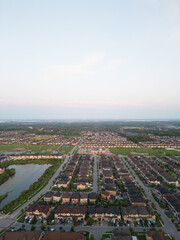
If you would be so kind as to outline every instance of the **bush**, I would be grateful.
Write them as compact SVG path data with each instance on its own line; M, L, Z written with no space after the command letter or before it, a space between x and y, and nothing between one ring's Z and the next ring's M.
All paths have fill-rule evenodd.
M90 226L94 223L94 219L92 217L88 217L87 221L87 225Z
M34 231L36 227L33 225L31 227L31 231Z
M46 225L45 224L41 224L41 230L44 231L46 230Z
M70 231L72 232L76 231L74 229L74 226L72 226Z

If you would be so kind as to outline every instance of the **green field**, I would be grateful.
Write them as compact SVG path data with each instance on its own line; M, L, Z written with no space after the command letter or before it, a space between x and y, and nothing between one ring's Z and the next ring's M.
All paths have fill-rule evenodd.
M59 153L57 154L65 154L69 153L69 151L74 147L72 146L65 148L59 147L59 145L34 145L16 144L8 145L10 144L3 144L5 145L0 145L0 152L20 152L31 151L38 154L51 154L53 150L55 150Z
M131 154L135 154L144 153L150 155L165 155L180 156L180 152L173 150L169 150L161 148L111 148L109 149L111 153L125 155Z
M51 139L55 137L47 136L42 136L44 135L40 136L42 135L38 135L31 138L32 139L38 140L42 140Z
M7 193L3 195L0 195L0 204L8 195L8 193Z

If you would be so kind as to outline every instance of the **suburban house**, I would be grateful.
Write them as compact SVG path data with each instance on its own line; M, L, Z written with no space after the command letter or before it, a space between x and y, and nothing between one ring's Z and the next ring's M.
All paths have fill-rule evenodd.
M93 217L96 220L100 219L103 220L120 220L121 218L121 216L120 211L118 206L113 206L105 208L106 207L101 207L89 206L88 211L89 216Z
M65 232L57 231L54 231L50 232L46 232L45 236L44 236L43 240L66 240L64 239L71 240L86 240L85 236L84 236L83 232Z
M44 197L44 201L49 202L53 200L53 198L54 192L52 191L50 191L46 193Z
M151 231L149 230L146 234L146 240L167 240L168 239L165 234L164 231Z
M98 196L98 194L94 192L91 192L89 195L89 203L95 203Z
M88 194L86 193L82 193L80 197L80 203L82 204L86 204L88 201Z
M113 196L116 196L116 185L112 184L106 184L105 187L105 191L109 193Z
M102 190L101 189L100 194L101 198L106 200L109 201L111 197L111 194L109 192Z
M68 187L68 186L70 182L70 178L68 177L61 177L61 178L58 182L57 187L59 188L63 187L64 188Z
M78 204L80 200L80 194L77 192L73 192L71 196L71 203L74 204Z
M126 230L122 230L116 229L114 230L113 230L111 239L114 240L132 240L132 239L130 231Z
M55 211L55 219L64 219L62 220L71 219L71 221L73 216L76 217L77 220L81 220L85 219L87 210L86 206L58 206L58 207Z
M65 192L64 194L63 192L62 199L62 204L69 204L70 202L71 197L71 193Z
M58 192L56 192L55 194L54 192L53 199L54 202L59 202L60 201L62 197L62 193Z
M131 207L122 207L121 212L122 212L122 216L124 220L125 221L129 220L130 221L135 221L133 220L139 221L141 219L145 219L155 221L155 215L153 209L149 206L141 206L133 207L129 206Z
M28 210L27 209L26 215L31 218L34 218L36 215L36 218L41 219L46 219L50 214L51 210L51 206L46 205L42 205L34 204L33 205L32 204Z
M77 185L77 189L82 190L86 189L89 185L89 178L82 178L78 180Z
M3 234L4 235L0 237L0 240L13 240L11 239L16 240L42 240L43 236L42 231L32 231L28 232L6 232Z

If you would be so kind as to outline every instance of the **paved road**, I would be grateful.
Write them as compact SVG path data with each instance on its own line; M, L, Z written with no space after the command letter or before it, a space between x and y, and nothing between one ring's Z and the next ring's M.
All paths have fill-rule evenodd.
M94 158L94 165L93 180L93 192L98 192L97 176L97 163L98 159L97 161L97 155L94 154L93 156Z
M157 203L153 197L151 192L151 188L146 187L143 183L135 173L134 171L128 163L124 158L122 155L121 158L122 158L124 163L127 163L130 169L129 173L131 171L135 177L135 179L143 189L148 199L155 204L156 207L158 212L159 213L161 214L161 218L162 218L164 222L164 226L160 229L162 229L167 233L171 235L176 239L179 240L180 238L180 234L177 230L175 226L171 221L160 207L158 203Z
M103 234L107 232L112 231L117 228L123 230L129 230L129 227L127 226L118 227L110 226L98 226L100 225L94 226L81 226L74 227L75 231L87 231L91 233L95 238L95 240L100 240ZM67 232L71 230L72 224L61 225L59 224L57 225L50 225L49 228L54 228L55 230L59 230L60 227L66 231ZM134 227L133 229L138 232L144 232L144 230L147 231L151 228L147 227ZM30 231L32 226L31 224L25 224L25 229L28 231ZM18 223L17 223L13 226L17 229L23 226L21 225L23 224ZM41 224L36 224L36 231L41 230ZM161 228L157 228L158 231Z

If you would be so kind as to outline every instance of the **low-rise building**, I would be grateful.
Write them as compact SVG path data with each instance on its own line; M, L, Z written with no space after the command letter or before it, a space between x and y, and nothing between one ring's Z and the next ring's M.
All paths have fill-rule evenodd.
M42 231L31 231L27 232L5 232L0 238L0 240L13 240L11 239L16 240L42 240L43 236Z
M151 231L149 230L146 234L146 240L167 240L168 239L165 234L164 231Z
M39 219L46 219L49 215L51 211L51 206L45 205L33 204L33 206L32 204L28 210L27 209L26 215L31 218L37 217L35 218Z
M89 194L89 203L95 203L97 199L98 195L97 193L93 192Z
M62 199L62 204L69 204L70 202L71 197L71 193L65 192L64 194L63 192Z
M101 198L105 199L105 200L109 201L111 197L111 194L109 192L102 190L101 190L100 194Z
M71 196L71 203L74 204L78 204L80 200L80 194L77 192L73 192Z
M82 204L86 204L88 201L88 194L86 193L82 193L80 197L80 203Z
M131 234L130 231L126 230L123 230L115 229L112 234L112 238L110 239L115 240L132 240Z
M84 220L86 216L87 209L86 206L58 206L58 207L55 211L55 219L64 219L62 220L71 219L72 221L73 216L76 217L77 220Z
M46 232L45 236L44 236L43 240L86 240L85 236L84 236L83 232L65 232L56 231L52 232Z
M52 191L50 191L46 193L44 197L44 201L49 202L53 200L53 198L54 192Z
M138 206L134 207L130 206L131 207L124 207L121 209L122 213L122 216L125 221L129 220L130 221L139 221L141 219L145 219L155 221L155 215L153 209L149 206Z

